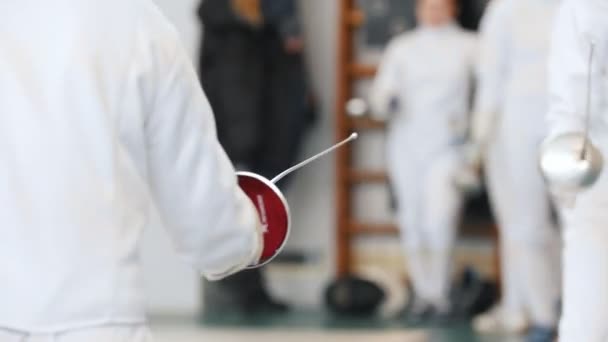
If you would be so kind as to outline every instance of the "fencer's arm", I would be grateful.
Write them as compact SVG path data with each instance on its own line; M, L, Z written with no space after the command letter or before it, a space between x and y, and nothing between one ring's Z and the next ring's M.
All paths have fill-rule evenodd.
M394 110L394 106L399 94L400 82L400 62L398 54L397 42L393 41L389 45L379 65L378 71L372 84L368 99L370 106L372 116L376 119L383 120L387 120Z
M587 81L589 66L588 57L592 42L595 46L596 56L595 61L603 63L606 53L606 45L603 38L608 37L605 20L608 16L608 4L603 1L593 0L566 0L559 9L555 24L549 63L549 89L550 93L549 110L547 115L548 133L547 141L559 135L571 132L585 132L586 118ZM592 96L591 113L599 113L604 96L599 89L603 83L594 80L601 77L601 69L594 64L591 77L593 86L592 93L599 93Z
M509 39L507 29L507 18L509 11L509 1L495 1L490 3L482 21L481 26L478 46L477 75L477 85L471 126L471 137L477 146L484 146L492 134L493 129L501 108L501 102L505 95L504 86L508 70Z
M146 121L145 133L148 145L148 170L154 196L161 215L180 256L195 267L208 279L217 280L241 270L257 262L262 251L262 235L258 216L254 206L238 186L235 171L217 140L215 124L210 107L198 81L196 73L185 51L179 45L165 63L162 57L158 63L158 90L154 96L153 106Z

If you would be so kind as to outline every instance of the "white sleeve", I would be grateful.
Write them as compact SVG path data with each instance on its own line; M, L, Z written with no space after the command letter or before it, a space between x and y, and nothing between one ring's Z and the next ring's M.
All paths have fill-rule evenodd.
M389 44L379 65L378 71L372 85L369 96L369 100L373 116L378 119L385 120L389 117L393 108L391 108L393 104L398 98L401 85L400 79L401 75L401 65L402 61L400 60L396 41Z
M235 171L223 149L218 142L212 111L202 90L192 63L184 50L179 45L168 63L157 62L159 84L152 109L147 118L145 130L147 143L149 176L155 199L163 220L180 256L195 267L209 280L217 280L234 273L257 261L261 253L262 238L258 216L254 206L238 186Z
M592 68L592 97L591 110L594 115L599 114L605 95L602 90L601 73L601 63L605 63L606 51L606 41L608 34L606 19L608 15L608 5L604 1L590 0L566 0L559 10L556 20L549 63L549 86L550 94L549 111L547 117L549 139L561 134L569 132L583 132L585 127L585 115L587 92L587 79L589 75L589 56L592 42L595 46L595 62Z
M490 4L482 20L479 38L477 69L477 89L472 121L472 136L474 141L484 145L490 135L497 117L500 113L505 94L504 86L509 70L509 30L508 25L510 8L508 2L503 0L494 0Z

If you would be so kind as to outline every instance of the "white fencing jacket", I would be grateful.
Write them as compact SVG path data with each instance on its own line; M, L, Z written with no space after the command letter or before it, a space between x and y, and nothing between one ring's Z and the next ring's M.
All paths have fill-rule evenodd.
M212 114L189 59L179 43L177 34L150 0L1 0L0 9L0 328L31 332L53 332L107 324L144 322L144 305L138 249L142 233L153 210L158 209L180 255L208 277L214 279L241 269L256 259L261 251L256 209L238 188L233 168L217 141Z
M419 152L423 154L450 146L452 141L465 135L468 127L469 107L476 53L476 39L474 34L465 31L453 23L439 28L421 27L394 38L387 48L370 92L369 101L375 116L386 120L390 114L395 114L389 122L389 145L415 153ZM407 158L407 153L402 153L403 158ZM390 108L397 102L396 108Z
M595 55L591 74L593 82L591 91L592 129L592 136L598 136L608 137L608 125L606 112L608 97L607 89L608 77L608 2L604 0L565 0L559 12L555 28L549 66L550 74L549 82L551 97L549 112L547 117L549 126L549 139L561 134L569 132L583 132L585 125L585 112L587 93L587 82L590 47L593 42L595 46Z

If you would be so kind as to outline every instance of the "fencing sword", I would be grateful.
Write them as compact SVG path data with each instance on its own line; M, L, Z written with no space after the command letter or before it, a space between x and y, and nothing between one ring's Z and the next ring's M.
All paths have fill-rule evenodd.
M593 86L592 79L593 65L595 54L595 43L591 42L589 51L587 81L584 132L562 134L544 144L541 150L540 164L542 172L550 188L576 192L592 187L596 182L602 172L604 163L602 154L592 142L590 138L592 117L592 94Z
M592 115L591 104L592 100L591 95L593 86L592 81L592 77L593 65L595 50L595 46L594 42L591 42L588 62L587 83L586 104L585 109L586 121L585 119L584 138L584 142L580 157L581 160L586 160L590 157L589 154L592 148L590 139L591 119Z
M291 228L291 217L289 204L281 191L275 184L288 175L308 165L358 138L358 133L352 133L348 138L320 153L311 157L279 174L271 180L257 174L250 172L237 172L238 180L240 187L254 204L260 219L263 235L263 250L259 261L255 264L249 266L249 270L261 267L269 263L279 255L288 241Z
M281 173L270 181L275 184L288 175L304 167L328 154L349 143L357 139L358 137L358 133L352 133L348 138L335 145L328 149L288 169Z

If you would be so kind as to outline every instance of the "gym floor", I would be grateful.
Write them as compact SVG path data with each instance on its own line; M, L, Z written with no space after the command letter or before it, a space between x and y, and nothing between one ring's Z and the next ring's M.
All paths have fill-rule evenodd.
M288 315L274 316L257 315L253 317L248 317L224 315L220 318L205 318L202 325L193 322L189 323L183 320L153 319L152 326L157 342L197 342L202 341L235 342L282 342L286 341L293 342L407 342L521 342L520 338L493 336L480 337L475 335L466 324L454 325L446 328L428 327L409 327L396 321L390 322L371 319L352 318L348 319L343 318L337 319L328 314L320 313L292 313Z

